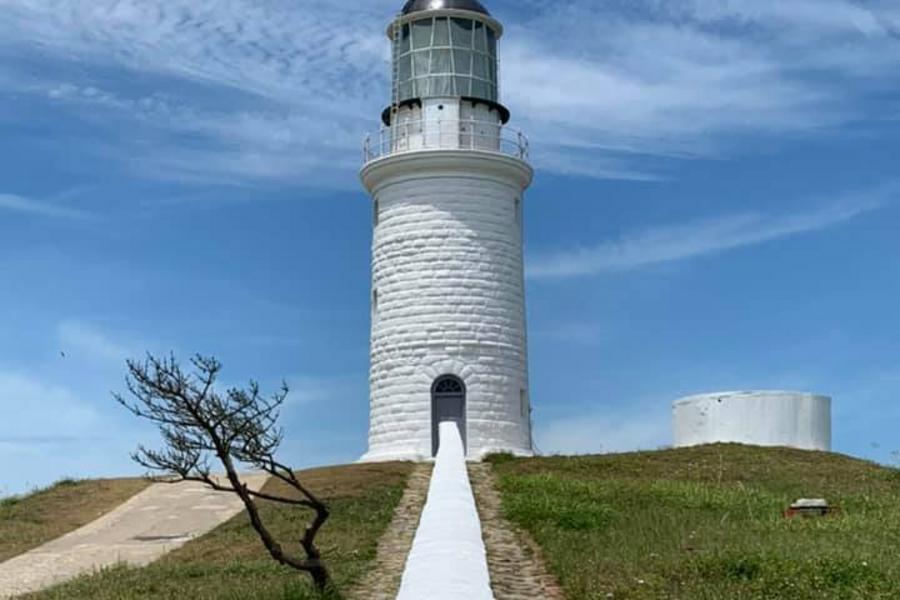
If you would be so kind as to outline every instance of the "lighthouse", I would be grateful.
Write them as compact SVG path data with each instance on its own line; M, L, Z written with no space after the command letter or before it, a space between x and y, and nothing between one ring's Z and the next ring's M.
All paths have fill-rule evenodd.
M369 445L363 461L426 460L436 455L441 422L452 421L458 425L468 459L476 460L496 451L531 456L532 444L523 259L524 192L533 180L526 136L507 127L511 112L499 101L498 44L504 28L478 0L409 0L386 30L392 47L391 101L380 117L384 127L366 141L361 179L373 202Z

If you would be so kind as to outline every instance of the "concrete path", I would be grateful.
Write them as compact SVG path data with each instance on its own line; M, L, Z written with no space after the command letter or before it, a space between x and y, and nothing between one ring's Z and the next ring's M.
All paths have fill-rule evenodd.
M431 464L416 464L408 479L407 486L394 514L392 521L379 541L375 563L362 580L348 595L349 600L394 600L400 587L401 579L406 562L419 522L426 499L432 471Z
M193 483L155 484L133 497L120 507L84 527L6 562L0 564L0 599L46 588L100 568L121 563L142 566L151 563L163 555L204 534L242 511L244 506L235 494L215 492L201 484ZM267 479L267 475L252 475L244 478L251 489L259 490Z
M495 600L492 590L482 529L467 469L465 451L459 427L456 422L446 421L439 424L440 443L429 487L427 499L405 568L397 600Z
M554 578L547 570L538 547L525 532L520 531L507 521L502 513L501 500L490 465L470 463L468 467L470 480L475 495L487 552L492 588L496 600L563 600L564 596Z

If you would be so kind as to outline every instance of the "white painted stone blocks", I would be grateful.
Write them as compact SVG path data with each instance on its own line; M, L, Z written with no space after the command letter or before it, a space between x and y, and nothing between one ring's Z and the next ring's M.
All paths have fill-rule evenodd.
M370 387L371 391L369 451L362 460L427 459L431 454L431 386L440 375L456 375L466 386L467 456L477 459L490 452L503 451L531 455L530 413L522 414L520 397L528 394L528 376L521 211L523 191L531 181L531 169L522 161L501 155L475 151L432 151L392 156L369 164L363 171L363 181L376 200L379 211L373 239L373 291L377 291L378 305L372 316Z
M784 446L812 450L831 451L831 401L829 397L804 393L777 391L751 391L698 395L685 398L675 402L673 411L675 447L681 447L723 442L730 442L764 446Z
M493 600L485 548L479 519L467 471L461 437L455 424L449 422L440 424L440 447L431 480L427 500L406 565L397 600Z

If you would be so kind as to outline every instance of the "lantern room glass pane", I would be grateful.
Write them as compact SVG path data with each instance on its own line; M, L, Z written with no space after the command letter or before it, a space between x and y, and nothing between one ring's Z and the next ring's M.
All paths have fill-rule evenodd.
M478 78L487 79L488 77L488 69L487 65L490 59L485 56L480 54L476 54L474 61L473 75Z
M432 50L431 59L431 64L430 73L433 74L452 73L451 56L451 50Z
M433 95L442 96L453 96L453 78L450 76L439 76L431 78L431 90Z
M483 23L479 22L475 22L474 37L474 49L481 52L487 53L487 45L485 33L485 27Z
M413 22L413 47L416 49L421 49L431 47L432 27L432 20L429 19Z
M429 73L429 51L421 51L413 53L414 61L413 59L414 75L416 77L420 77Z
M406 53L410 51L410 28L409 24L405 24L402 28L401 40L400 45L400 53L402 54Z
M461 75L470 75L472 71L472 52L465 50L454 50L455 73Z
M453 18L451 21L452 37L452 43L454 47L467 48L472 48L472 41L473 21L468 19Z
M446 17L435 18L433 46L438 47L445 47L450 45L450 37L449 22Z
M405 81L409 80L412 76L412 56L408 54L403 56L399 60L399 75L400 81Z
M419 19L402 26L395 59L398 72L400 100L433 96L465 96L497 101L497 33L480 20L446 16Z

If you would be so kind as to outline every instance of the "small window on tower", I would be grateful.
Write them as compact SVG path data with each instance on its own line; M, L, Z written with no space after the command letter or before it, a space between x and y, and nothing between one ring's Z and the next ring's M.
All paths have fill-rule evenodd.
M376 288L372 293L372 312L373 320L377 316L378 312L379 304L379 296L378 291Z
M376 199L374 202L373 211L373 225L376 226L379 224L380 216L380 201Z
M514 207L515 215L515 220L517 223L521 223L521 198L517 197L515 200L515 209Z
M528 401L527 392L525 389L521 389L520 392L521 417L527 417L529 413Z

